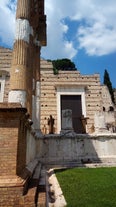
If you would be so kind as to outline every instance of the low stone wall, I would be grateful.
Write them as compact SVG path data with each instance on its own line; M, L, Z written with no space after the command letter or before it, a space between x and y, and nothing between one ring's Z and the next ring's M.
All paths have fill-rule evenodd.
M46 165L65 166L67 165L72 166L76 165L80 163L82 164L92 162L109 162L116 163L116 134L96 135L90 135L92 136L86 135L72 135L68 134L66 135L47 135L42 138L38 138L37 143L37 156L40 161Z

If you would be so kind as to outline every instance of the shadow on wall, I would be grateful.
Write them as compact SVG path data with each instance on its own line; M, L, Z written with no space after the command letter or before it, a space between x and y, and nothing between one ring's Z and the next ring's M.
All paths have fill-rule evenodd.
M38 137L37 144L37 156L39 160L43 163L48 166L69 166L71 167L80 165L87 163L111 162L116 162L116 150L115 152L116 146L116 134L114 135L90 135L92 136L85 134L74 134L66 133L68 134L54 135L45 135L42 139Z

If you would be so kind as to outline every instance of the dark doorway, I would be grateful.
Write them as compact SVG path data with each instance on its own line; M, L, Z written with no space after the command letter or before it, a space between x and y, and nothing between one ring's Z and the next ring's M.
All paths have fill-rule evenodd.
M62 110L67 109L71 109L72 111L72 116L73 128L76 133L83 133L83 128L81 120L82 114L82 110L81 95L61 95L61 113L62 111Z

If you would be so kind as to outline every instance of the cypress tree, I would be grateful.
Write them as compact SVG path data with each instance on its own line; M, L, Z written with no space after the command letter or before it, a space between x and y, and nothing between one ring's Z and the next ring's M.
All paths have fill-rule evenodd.
M111 81L110 80L109 74L107 70L105 68L104 75L104 85L106 85L108 87L111 97L113 104L114 102L114 95Z

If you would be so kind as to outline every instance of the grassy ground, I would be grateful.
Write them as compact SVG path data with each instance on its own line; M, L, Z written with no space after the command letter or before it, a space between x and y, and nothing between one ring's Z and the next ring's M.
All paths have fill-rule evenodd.
M61 187L64 195L67 202L67 207L116 207L116 168L73 168L75 169L62 170L58 170L55 172Z

